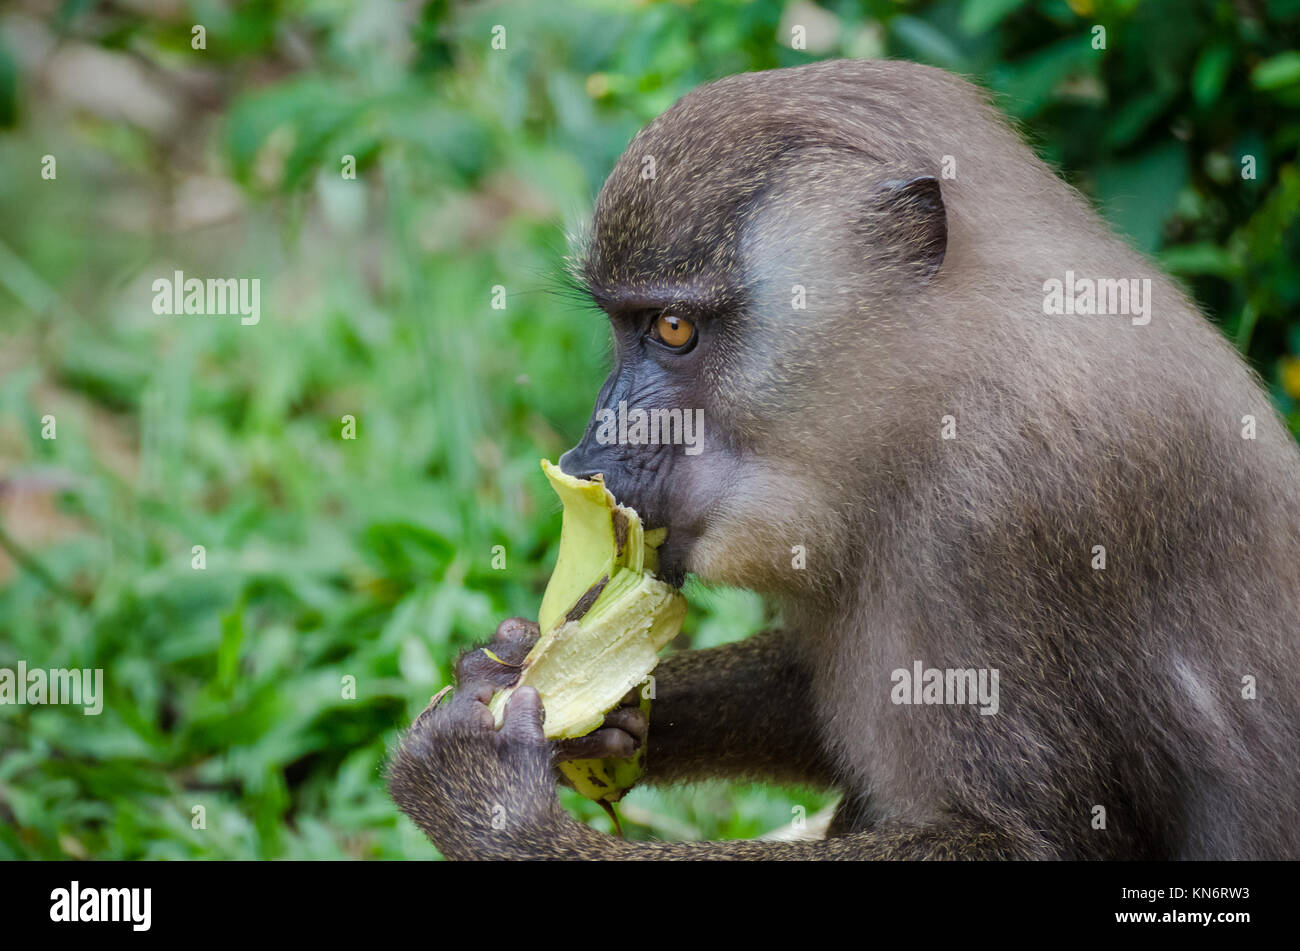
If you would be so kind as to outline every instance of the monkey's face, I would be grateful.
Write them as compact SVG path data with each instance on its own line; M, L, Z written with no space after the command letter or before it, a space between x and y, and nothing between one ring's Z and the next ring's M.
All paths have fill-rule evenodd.
M716 395L708 386L708 368L716 362L721 324L680 304L674 307L622 308L610 310L615 366L601 390L582 442L559 460L564 471L582 476L603 472L607 486L620 502L636 508L648 528L668 527L670 536L661 551L661 576L680 585L686 570L697 570L690 562L691 551L708 530L709 518L740 465L736 446L719 429L714 414Z
M717 94L731 79L689 95L639 134L619 161L598 198L589 242L578 262L577 275L612 323L615 362L581 443L561 458L562 469L575 475L601 474L618 500L637 509L648 527L668 527L660 574L677 584L690 571L707 580L778 592L824 586L828 573L800 570L801 554L843 532L833 518L850 473L862 471L863 424L863 402L883 401L894 384L882 359L891 321L903 294L933 276L943 258L946 224L937 182L872 158L787 103L777 108L755 93L737 102Z
M756 313L759 307L697 309L685 301L665 306L610 309L615 366L602 387L582 441L560 459L561 468L575 475L601 474L618 501L636 508L649 528L668 527L669 535L661 553L661 576L678 585L689 570L707 580L764 589L783 587L777 567L790 564L793 546L809 544L807 513L828 510L819 494L831 491L824 463L812 445L824 428L818 417L817 390L806 377L813 349L790 340L779 353L772 348L781 335Z

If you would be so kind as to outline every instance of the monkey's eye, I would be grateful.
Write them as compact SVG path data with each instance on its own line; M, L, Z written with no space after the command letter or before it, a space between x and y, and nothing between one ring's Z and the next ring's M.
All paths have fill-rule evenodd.
M696 335L695 326L690 320L670 313L659 315L653 327L653 337L666 346L675 350L685 351L693 342Z

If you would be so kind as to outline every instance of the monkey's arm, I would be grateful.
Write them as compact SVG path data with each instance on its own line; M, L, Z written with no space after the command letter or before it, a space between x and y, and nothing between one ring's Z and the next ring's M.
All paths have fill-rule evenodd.
M405 736L388 769L388 788L396 801L447 857L462 859L814 859L1043 857L1043 846L1034 837L967 816L947 815L928 824L900 825L884 823L868 831L814 842L754 842L634 843L602 834L568 816L555 794L556 745L544 738L541 700L531 687L519 690L508 705L503 727L498 731L486 705L496 691L514 680L512 669L536 639L536 625L515 619L502 623L492 644L495 661L481 650L464 654L457 666L458 687L450 702L430 704ZM652 780L665 781L712 776L770 776L798 782L829 781L830 771L813 726L807 679L788 634L771 632L732 645L669 656L656 671L656 693L648 761ZM606 727L599 732L631 742L622 730Z
M543 737L541 700L533 688L520 688L508 704L503 727L497 731L487 705L495 689L484 680L461 686L450 702L424 711L406 735L388 770L388 788L399 806L423 830L446 857L454 859L746 859L1043 858L1044 850L1031 836L1014 834L979 819L950 815L928 824L906 826L885 824L868 831L815 842L763 842L757 841L658 843L631 842L599 833L571 818L556 797L552 745Z
M791 636L781 631L771 631L721 647L684 652L666 657L654 672L656 692L652 707L646 763L646 780L655 784L713 778L760 779L783 783L831 787L835 781L815 722L808 675L800 662Z
M651 712L645 780L651 783L685 782L711 778L750 779L827 788L836 785L815 721L808 673L801 661L794 636L782 631L768 631L729 645L668 655L654 670L655 694ZM482 681L499 690L514 683L518 667L538 636L537 624L517 618L503 621L489 647L504 665L478 649L462 656L457 665L457 682L462 690ZM586 736L556 743L556 757L562 760L631 756L646 735L647 724L639 709L639 697L634 690L620 707L608 714L602 727Z

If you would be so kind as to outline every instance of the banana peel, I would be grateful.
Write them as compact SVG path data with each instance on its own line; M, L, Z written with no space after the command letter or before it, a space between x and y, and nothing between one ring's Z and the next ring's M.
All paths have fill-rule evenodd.
M594 731L631 688L643 685L658 662L658 652L679 632L686 610L686 600L675 587L657 579L658 549L667 533L661 529L646 533L636 511L618 504L599 475L590 480L577 479L543 459L540 465L564 506L559 555L539 609L540 638L522 663L521 676L513 686L496 694L488 705L500 727L509 696L522 685L537 688L546 713L544 731L550 739L576 738ZM634 757L571 761L560 764L561 771L579 793L609 808L635 784L643 769L644 744ZM643 688L640 707L648 717L651 697Z
M562 762L559 768L577 792L589 799L606 806L619 801L639 780L644 769L645 745L643 744L632 757L577 760ZM649 719L651 699L643 689L640 693L640 711ZM610 813L617 825L617 816Z

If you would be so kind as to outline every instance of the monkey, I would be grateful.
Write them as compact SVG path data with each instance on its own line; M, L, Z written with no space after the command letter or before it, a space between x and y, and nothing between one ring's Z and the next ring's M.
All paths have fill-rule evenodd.
M658 668L650 725L623 708L581 741L547 742L537 691L517 690L497 731L485 705L536 639L535 624L505 621L489 646L505 665L476 650L460 658L453 697L431 705L402 737L386 773L391 796L448 859L1300 859L1300 454L1252 370L1177 285L1111 231L1085 199L1038 159L977 86L942 70L901 61L832 61L724 78L691 91L634 137L602 188L570 269L613 328L613 366L582 439L559 462L572 475L602 474L611 493L669 534L660 551L661 576L750 588L774 601L778 627L726 646L667 654ZM555 762L584 755L626 755L644 743L649 784L723 778L799 784L842 794L825 838L810 841L644 842L610 836L570 818L556 797ZM601 438L600 413L619 406L703 408L703 449ZM930 670L996 674L997 709L965 702Z

